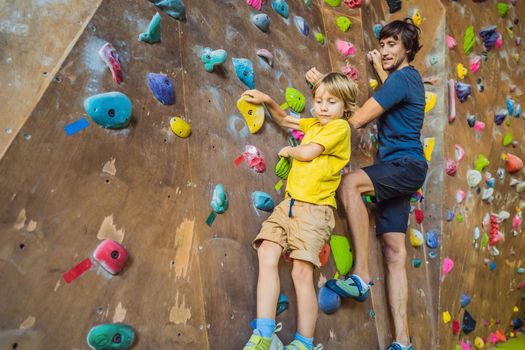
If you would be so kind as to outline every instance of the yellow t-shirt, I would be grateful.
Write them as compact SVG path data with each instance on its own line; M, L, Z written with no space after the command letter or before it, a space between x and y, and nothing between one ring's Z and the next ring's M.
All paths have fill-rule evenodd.
M301 144L306 144L314 142L323 146L324 150L319 156L310 161L305 162L293 159L292 167L288 176L286 191L292 198L302 201L319 205L329 205L336 208L335 193L340 183L341 177L341 170L346 166L350 159L350 137L351 135L349 123L343 119L336 119L323 126L322 126L317 118L305 118L300 120L300 128L305 134Z

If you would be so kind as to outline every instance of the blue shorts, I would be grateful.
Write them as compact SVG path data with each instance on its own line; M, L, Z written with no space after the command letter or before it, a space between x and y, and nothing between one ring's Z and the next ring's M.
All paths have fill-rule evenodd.
M397 232L406 233L408 224L408 219L410 211L410 198L424 183L428 167L427 162L409 157L404 157L395 160L380 162L368 167L361 168L369 177L373 184L377 203L376 210L376 234L379 235L389 232Z

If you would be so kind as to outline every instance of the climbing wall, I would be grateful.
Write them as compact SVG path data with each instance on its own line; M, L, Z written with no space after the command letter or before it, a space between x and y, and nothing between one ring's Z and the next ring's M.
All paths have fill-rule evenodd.
M523 158L524 127L521 112L508 111L507 101L515 103L515 111L523 100L523 46L520 42L524 32L522 23L525 5L521 0L515 3L502 18L498 15L497 1L472 2L468 1L454 2L443 1L447 12L447 34L457 42L457 46L447 48L447 60L446 79L471 85L472 94L462 103L458 100L464 91L448 100L448 104L455 104L456 119L446 125L444 137L445 159L456 162L458 172L452 176L446 176L444 183L444 204L449 213L443 224L444 241L441 259L450 258L455 265L440 285L440 341L443 349L451 349L462 342L473 344L476 337L484 338L488 345L493 346L490 340L498 330L503 333L509 330L508 322L512 318L523 314L514 311L522 293L515 287L525 278L517 273L519 267L523 267L523 253L525 246L522 235L520 219L523 203L515 183L524 180L522 171L510 175L501 154L507 152ZM494 24L502 40L501 47L486 48L479 33L483 29ZM473 174L478 156L485 156L490 163L483 169L481 182L476 185ZM466 312L477 322L475 328L469 332L471 324L463 321ZM490 213L494 213L502 236L497 233L497 226L491 230ZM462 80L458 74L457 64L462 64L468 71ZM458 161L456 144L464 150L464 158ZM469 39L465 34L469 25L474 27L474 36ZM507 146L502 145L507 134L507 140L516 142ZM451 114L448 110L441 118L445 120ZM471 183L469 187L467 174L470 169ZM498 243L498 236L505 238Z
M103 323L126 323L138 332L137 348L167 348L224 349L241 348L251 332L248 324L255 316L257 257L250 245L268 214L252 207L251 192L258 190L269 192L277 203L284 195L273 188L278 179L273 173L279 149L288 144L288 135L267 118L262 130L251 135L235 104L246 86L237 78L231 58L249 58L254 63L255 87L283 102L286 87L295 87L307 96L307 107L301 116L309 117L312 103L303 74L313 65L324 71L356 68L360 105L373 92L367 82L375 77L366 63L365 52L378 46L372 30L374 24L412 15L414 9L421 9L423 48L414 64L428 82L425 89L437 95L438 104L427 115L423 137L436 139L429 177L423 189L424 199L413 206L425 212L425 220L419 225L411 215L411 226L425 232L432 230L443 241L443 163L446 83L444 48L444 7L438 2L404 1L402 10L390 16L386 2L374 2L364 9L333 8L318 0L309 7L302 1L289 1L290 19L281 18L267 3L261 10L270 17L270 30L266 34L250 23L250 15L259 13L242 1L186 1L187 21L176 21L146 1L103 1L0 163L0 279L7 298L1 298L0 339L1 347L22 349L87 348L85 338L91 327ZM370 256L374 286L370 300L362 304L344 300L342 308L333 315L320 314L315 338L329 349L363 348L384 349L391 341L392 323L386 301L383 263L379 241L375 239L372 224ZM411 333L418 348L433 349L438 340L438 291L440 264L439 249L413 248L407 240L410 295L409 316ZM130 126L117 132L94 125L69 137L63 128L85 116L82 104L86 97L109 91L119 91L129 96L133 104L133 117ZM124 244L131 257L121 274L112 276L96 265L68 284L62 275L93 254L94 249L106 237ZM290 300L290 308L277 318L285 326L279 337L288 342L294 334L296 310L290 263L281 263L281 290ZM375 128L371 126L352 133L352 168L368 165L373 162ZM165 74L175 82L175 105L161 106L149 90L146 77L149 72ZM247 144L259 147L265 157L268 170L262 175L249 170L245 163L235 168L234 162ZM97 52L108 41L119 53L125 82L117 86ZM212 209L209 201L217 183L224 184L229 200L229 209L208 226L205 222ZM205 47L228 51L227 63L208 74L199 59ZM158 10L161 16L162 42L152 45L136 40ZM181 116L191 124L194 133L187 139L178 138L170 131L170 117ZM336 39L352 41L358 53L345 59L335 47ZM332 258L328 265L314 274L319 286L337 272ZM310 26L310 35L303 36L294 25L294 16L302 16ZM348 235L344 213L340 207L334 233ZM267 48L274 56L273 68L255 54L258 48ZM353 22L348 32L342 32L334 23L341 14ZM317 31L326 36L323 46L313 38ZM423 262L419 268L413 267L414 258Z

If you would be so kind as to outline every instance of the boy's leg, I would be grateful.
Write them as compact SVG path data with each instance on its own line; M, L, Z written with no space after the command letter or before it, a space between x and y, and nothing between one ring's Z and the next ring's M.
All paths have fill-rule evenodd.
M297 331L304 337L309 338L313 338L318 314L318 306L316 293L313 280L313 266L310 262L294 259L293 262L292 276L297 298L298 314Z
M259 263L259 269L257 289L257 318L266 318L275 319L276 314L276 310L280 289L280 283L278 269L278 265L282 252L282 247L278 244L264 239L257 250Z

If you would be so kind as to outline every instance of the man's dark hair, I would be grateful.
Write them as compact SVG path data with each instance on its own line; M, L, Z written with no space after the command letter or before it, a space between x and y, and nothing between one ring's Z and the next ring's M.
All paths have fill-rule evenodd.
M392 37L396 40L400 38L405 48L408 52L408 62L413 61L417 52L419 51L422 46L419 45L419 40L420 28L416 26L413 22L411 18L406 18L403 20L396 20L389 23L382 28L380 34L379 40Z

